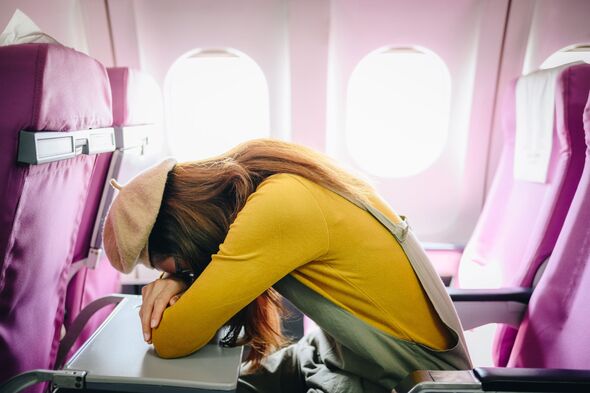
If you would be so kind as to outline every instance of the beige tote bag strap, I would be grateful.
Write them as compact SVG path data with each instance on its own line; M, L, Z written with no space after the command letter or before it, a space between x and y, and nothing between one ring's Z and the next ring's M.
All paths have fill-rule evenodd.
M459 318L451 300L438 274L434 268L423 248L411 230L407 222L405 217L401 216L403 221L399 223L395 223L390 219L374 207L367 203L355 201L340 193L336 192L339 195L368 212L376 219L387 229L391 232L401 246L405 253L424 290L442 322L450 328L457 336L459 340L459 345L465 353L468 353L461 324Z

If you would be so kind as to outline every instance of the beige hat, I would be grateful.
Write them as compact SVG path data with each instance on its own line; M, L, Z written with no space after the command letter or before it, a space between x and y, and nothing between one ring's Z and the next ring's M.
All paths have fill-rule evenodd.
M115 269L124 273L129 273L139 262L151 268L147 245L149 236L154 225L159 211L168 174L175 166L176 160L169 158L143 171L128 182L126 186L121 186L113 179L110 184L119 191L110 208L105 221L103 235L104 249L108 258Z

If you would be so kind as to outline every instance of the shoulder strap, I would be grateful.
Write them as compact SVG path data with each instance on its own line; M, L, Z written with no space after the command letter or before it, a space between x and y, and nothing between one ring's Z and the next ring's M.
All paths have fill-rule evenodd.
M442 322L451 329L458 339L457 346L452 350L460 352L456 355L463 356L469 361L469 356L463 333L462 327L454 306L438 274L434 268L423 248L411 230L407 222L406 218L402 216L402 222L395 223L381 212L368 203L355 201L340 193L335 191L339 195L368 212L384 226L396 239L404 251L414 271L430 301Z

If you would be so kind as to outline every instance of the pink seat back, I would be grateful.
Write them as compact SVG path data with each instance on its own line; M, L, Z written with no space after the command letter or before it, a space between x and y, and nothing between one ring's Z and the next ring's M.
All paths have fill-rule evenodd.
M66 313L64 323L67 331L84 306L94 300L107 294L120 292L120 282L118 273L107 263L99 263L93 270L86 267L80 268L68 284L65 302ZM83 213L75 245L73 262L78 262L82 261L89 256L92 236L104 187L113 153L103 153L97 156L94 166ZM73 354L105 318L110 308L106 308L91 318L77 340L70 353Z
M154 81L147 74L125 67L107 68L112 93L113 111L113 127L123 127L153 123L157 121L157 114L161 109L161 98L158 91L154 92ZM66 303L68 312L66 326L70 325L79 313L87 304L100 297L119 292L121 288L120 275L110 264L103 255L95 269L82 268L72 279L68 287L68 293ZM123 153L118 151L113 153L106 153L99 156L96 162L86 206L76 245L76 261L87 257L96 220L101 220L97 215L105 186L109 180L107 176L110 172L111 162L120 160ZM70 355L74 353L82 344L96 329L108 315L110 308L99 312L90 319L71 350ZM146 165L145 161L149 161L148 153L144 151L139 165ZM138 151L124 153L126 156L142 153ZM115 162L114 166L119 169L123 166L120 162ZM120 180L118 173L110 173ZM99 241L103 238L99 234ZM102 222L99 226L102 231ZM141 166L137 170L142 170Z
M546 183L537 183L514 179L513 172L515 145L515 84L511 88L504 101L504 114L503 123L505 134L504 146L494 180L478 223L461 259L458 277L459 286L466 288L486 288L520 286L531 286L539 267L551 254L577 186L583 168L585 147L582 115L590 86L590 64L579 64L567 67L557 76L555 94L555 113L553 135L553 144ZM506 365L517 330L502 326L497 334L494 351L495 363L500 366Z
M590 302L590 98L584 113L587 146L585 167L577 190L555 248L543 276L535 289L524 320L518 332L508 365L515 367L565 368L574 369L590 369L590 336L588 329L590 318L589 306Z
M0 382L18 373L37 368L52 368L58 347L64 313L64 300L69 269L74 253L74 247L83 211L95 156L82 156L40 165L17 164L19 130L44 131L65 131L109 127L112 121L110 88L105 68L94 59L66 47L48 44L26 44L0 47L0 181L0 365Z

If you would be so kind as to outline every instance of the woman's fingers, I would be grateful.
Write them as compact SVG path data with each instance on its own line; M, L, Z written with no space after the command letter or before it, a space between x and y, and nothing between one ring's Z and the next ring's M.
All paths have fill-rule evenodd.
M173 305L178 299L181 293L186 289L186 285L180 280L169 278L164 279L159 279L147 285L142 288L142 305L139 313L141 321L144 338L146 342L151 343L151 331L158 326L166 307Z
M178 300L180 297L180 295L177 295L173 296L170 300L169 305L171 306L175 304Z
M163 313L167 306L168 306L169 300L164 297L159 297L155 299L150 320L150 328L156 328L160 321Z
M151 339L151 327L150 327L152 311L154 306L154 300L152 295L154 291L153 291L151 287L153 283L149 284L142 289L142 305L140 309L140 315L142 327L143 335L146 342L149 342ZM143 290L148 287L150 287L146 290Z

